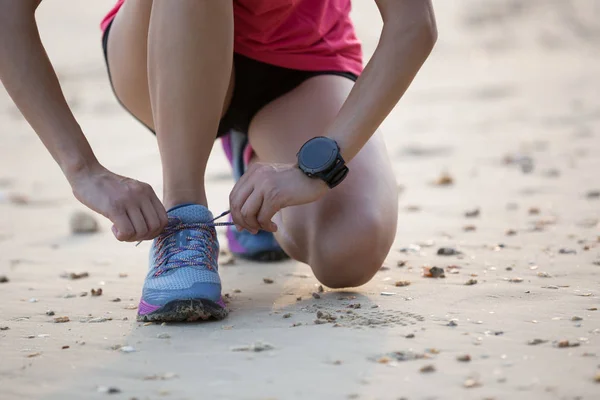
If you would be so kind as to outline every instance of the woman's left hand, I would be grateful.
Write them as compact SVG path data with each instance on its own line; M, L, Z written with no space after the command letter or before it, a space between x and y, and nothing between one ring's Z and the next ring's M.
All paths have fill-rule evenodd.
M234 222L238 230L245 229L253 233L263 230L273 232L277 231L277 225L271 221L273 217L280 209L290 206L305 204L315 201L324 195L329 188L324 181L307 177L295 164L253 163L234 187L229 197L231 214Z

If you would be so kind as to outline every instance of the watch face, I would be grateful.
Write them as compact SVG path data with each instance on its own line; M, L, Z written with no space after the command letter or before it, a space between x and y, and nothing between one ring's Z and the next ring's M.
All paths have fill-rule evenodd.
M338 152L338 147L336 142L331 139L323 137L318 137L308 141L300 150L298 158L299 163L306 172L315 173L321 172L327 170L335 163Z

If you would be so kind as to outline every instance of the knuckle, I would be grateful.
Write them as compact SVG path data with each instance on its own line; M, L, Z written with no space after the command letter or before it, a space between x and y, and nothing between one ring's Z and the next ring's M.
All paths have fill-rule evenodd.
M118 198L111 200L111 201L109 205L111 211L110 212L111 215L118 216L125 214L126 210L126 203L124 199L122 198Z
M242 209L240 213L240 214L244 219L250 217L250 213L247 210L243 209Z
M146 188L144 184L139 184L139 183L131 187L131 190L133 194L138 195L145 194L146 192Z

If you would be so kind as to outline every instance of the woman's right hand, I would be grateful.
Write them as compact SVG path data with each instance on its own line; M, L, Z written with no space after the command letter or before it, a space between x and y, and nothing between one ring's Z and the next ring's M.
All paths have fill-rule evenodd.
M153 239L162 232L168 221L166 210L156 195L151 186L145 183L118 175L97 164L96 166L86 169L69 178L75 197L83 204L92 210L106 217L113 223L112 232L118 240L132 242Z

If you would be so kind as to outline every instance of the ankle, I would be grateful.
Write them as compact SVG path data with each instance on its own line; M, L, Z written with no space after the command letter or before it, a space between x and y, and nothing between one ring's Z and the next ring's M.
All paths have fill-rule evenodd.
M171 192L167 193L166 190L163 196L163 203L167 211L174 207L184 204L193 204L207 206L207 202L206 195L203 193L199 194L195 193L180 193L182 192L175 193Z

